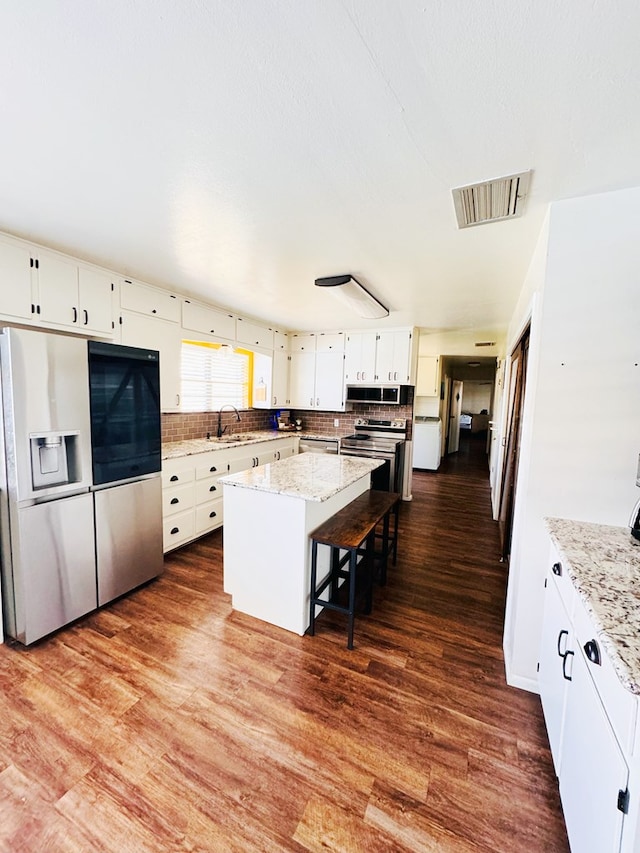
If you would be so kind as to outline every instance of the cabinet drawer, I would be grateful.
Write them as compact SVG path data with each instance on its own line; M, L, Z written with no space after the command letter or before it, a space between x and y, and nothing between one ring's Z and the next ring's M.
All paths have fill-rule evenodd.
M208 478L215 476L219 476L228 472L228 463L226 457L223 453L207 454L207 458L198 462L195 471L195 476L197 480Z
M222 486L218 481L218 477L212 477L205 480L196 481L195 492L197 505L222 497Z
M195 524L196 536L221 526L223 522L223 501L218 499L197 507L195 517Z
M549 573L558 590L569 619L572 620L574 611L574 601L576 597L576 592L565 565L561 559L553 546L550 551L549 566Z
M195 477L195 469L192 467L181 470L173 470L169 467L168 469L162 469L162 481L163 489L170 488L188 483L193 481Z
M194 486L192 482L169 489L164 489L162 494L163 516L167 516L193 508L195 501Z
M165 552L193 538L195 534L195 514L192 509L189 511L172 516L163 522L163 544Z
M592 619L579 596L576 597L573 621L576 638L576 653L581 652L585 659L587 669L593 681L621 747L626 754L630 753L632 747L637 705L637 697L622 685L603 645L595 632ZM595 663L592 659L598 653L600 664Z

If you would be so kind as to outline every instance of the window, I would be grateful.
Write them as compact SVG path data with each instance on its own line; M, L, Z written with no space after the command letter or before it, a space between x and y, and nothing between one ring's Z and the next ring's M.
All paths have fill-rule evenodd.
M213 344L183 340L181 356L181 411L192 412L217 411L222 405L230 404L239 409L247 409L250 405L250 382L252 362L252 353L245 350L234 350L228 345Z

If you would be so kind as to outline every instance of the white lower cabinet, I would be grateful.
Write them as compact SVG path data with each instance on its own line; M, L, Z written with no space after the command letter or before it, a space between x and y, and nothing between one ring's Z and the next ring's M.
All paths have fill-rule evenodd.
M287 458L296 452L296 438L291 437L264 441L226 449L222 448L163 461L162 473L163 493L163 544L165 553L218 528L223 524L223 486L218 482L221 476Z
M540 695L572 853L630 853L639 849L633 844L634 826L637 820L637 789L634 801L629 768L635 768L635 788L640 782L640 769L636 731L638 698L621 684L604 649L598 639L590 616L567 574L566 567L552 548L549 573L546 580L545 604L539 673Z

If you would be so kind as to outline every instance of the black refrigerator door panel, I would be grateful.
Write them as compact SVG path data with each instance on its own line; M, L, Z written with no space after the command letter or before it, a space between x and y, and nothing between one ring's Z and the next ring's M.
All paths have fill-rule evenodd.
M124 480L160 471L161 465L161 439L159 353L155 351L100 342L89 341L89 376L93 470L93 482L95 486Z
M95 491L96 542L98 589L98 604L101 606L160 574L163 568L161 479L159 475L138 481Z

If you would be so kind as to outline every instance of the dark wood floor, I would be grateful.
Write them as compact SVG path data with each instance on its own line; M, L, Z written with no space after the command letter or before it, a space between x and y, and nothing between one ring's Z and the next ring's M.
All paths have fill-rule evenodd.
M402 506L399 562L384 590L377 590L372 616L357 619L354 651L346 650L344 627L337 614L321 615L316 636L301 638L233 612L222 590L221 536L218 532L168 557L163 578L30 649L0 646L0 850L4 853L192 851L367 851L498 851L502 853L565 853L568 849L538 697L505 686L501 645L505 587L495 523L491 520L486 464L481 442L468 440L440 472L414 475L413 502Z

